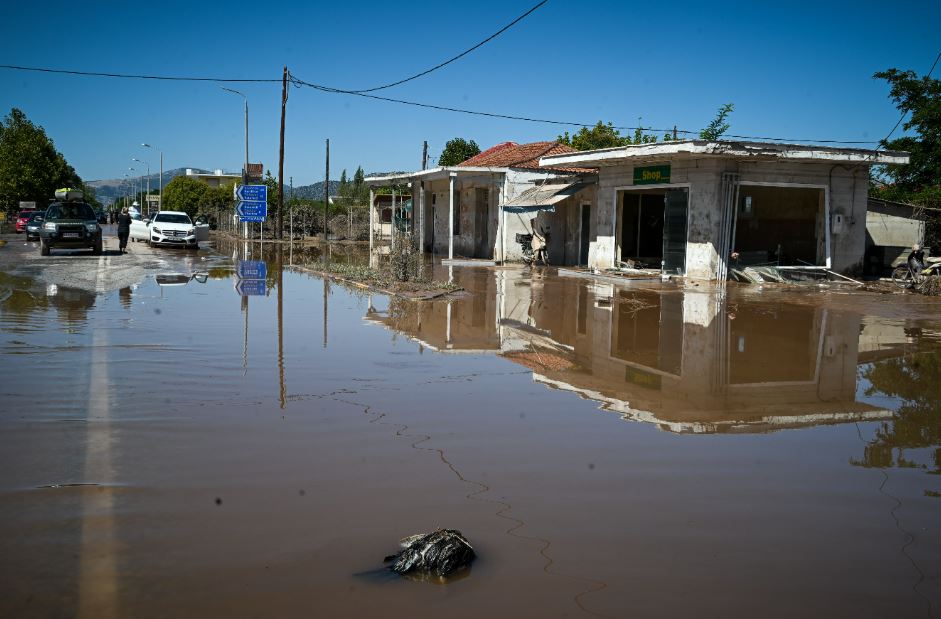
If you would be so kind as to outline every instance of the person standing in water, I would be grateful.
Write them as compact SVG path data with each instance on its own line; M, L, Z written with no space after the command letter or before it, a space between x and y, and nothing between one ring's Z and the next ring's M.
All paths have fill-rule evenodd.
M126 247L128 242L131 219L128 213L128 208L124 206L117 218L119 245L119 249L121 253L126 253Z

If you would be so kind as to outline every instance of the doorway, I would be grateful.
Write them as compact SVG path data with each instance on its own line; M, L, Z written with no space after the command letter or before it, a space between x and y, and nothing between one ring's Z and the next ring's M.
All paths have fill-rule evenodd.
M616 255L618 262L644 268L661 269L672 274L684 275L687 237L688 189L684 188L649 188L619 191L619 224L616 228L617 242Z
M590 242L590 231L591 207L589 203L584 203L581 207L580 241L579 250L579 265L588 265Z
M488 188L477 188L475 194L475 241L474 258L483 259L492 259L489 224L490 215L489 194L490 192Z

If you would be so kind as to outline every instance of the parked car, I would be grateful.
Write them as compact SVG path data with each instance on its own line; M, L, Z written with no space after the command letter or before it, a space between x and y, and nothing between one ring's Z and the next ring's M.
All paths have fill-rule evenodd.
M108 224L108 213L103 209L99 208L94 210L99 224Z
M45 211L35 211L30 216L26 225L26 236L27 240L39 240L44 217Z
M149 223L150 223L149 219L144 219L136 209L128 213L131 218L131 222L129 230L129 239L134 242L141 241L148 241L150 236Z
M97 221L96 214L91 206L83 202L53 202L45 212L43 224L40 233L40 254L48 257L52 248L68 248L73 249L90 248L94 254L102 254L102 230Z
M150 232L148 241L152 245L170 245L181 246L193 249L198 249L196 228L188 214L184 212L168 211L160 211L154 215L148 226Z
M25 232L27 223L32 215L37 212L35 209L21 211L17 216L15 222L15 232L20 233Z

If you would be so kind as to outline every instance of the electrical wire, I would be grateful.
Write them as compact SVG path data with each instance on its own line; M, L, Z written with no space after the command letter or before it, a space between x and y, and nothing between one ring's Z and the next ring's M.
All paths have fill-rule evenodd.
M250 83L280 83L283 79L260 79L240 78L236 79L226 78L174 76L96 72L45 68L0 64L0 68L15 70L84 76L118 78L151 80L172 81L217 82L233 83L237 82Z
M406 100L335 88L305 81L292 75L291 80L297 88L303 86L326 93L352 95L371 99L436 110L495 118L565 126L584 127L588 128L596 126L598 123L588 123L545 119L452 107ZM877 144L877 141L848 141L821 139L787 138L761 136L729 135L723 136L731 138L784 142L810 142L824 144ZM613 128L622 131L632 131L639 130L660 133L674 133L674 128L613 126ZM683 130L676 129L676 133L686 135L698 135L699 131Z
M289 81L296 87L308 87L322 92L355 96L428 109L494 118L575 127L593 128L598 123L588 123L547 119L465 109L386 97L365 92L334 88L302 80L289 73ZM257 83L281 83L283 79L223 78L114 73L83 71L0 64L0 69L4 69L80 76L186 82ZM878 141L853 141L822 139L735 135L729 134L723 137L737 139L792 143L845 144L845 145L878 144ZM622 131L647 131L659 133L674 133L674 128L664 128L614 126L613 128ZM699 131L683 130L676 129L677 134L698 136Z
M897 129L908 114L908 110L904 110L901 115L899 119L895 125L889 133L878 144L885 144L891 136ZM930 78L931 75L936 67L938 63L941 58L941 52L939 52L929 71L926 75L926 79Z
M361 94L386 89L420 78L448 65L474 51L494 39L531 14L544 5L549 0L543 0L490 36L457 55L426 70L406 78L386 84L366 89L351 90L347 92Z

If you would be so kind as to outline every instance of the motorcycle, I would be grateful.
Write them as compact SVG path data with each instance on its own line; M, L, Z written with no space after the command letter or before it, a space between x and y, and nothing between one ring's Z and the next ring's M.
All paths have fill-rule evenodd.
M548 245L549 237L546 233L542 249L537 251L533 249L532 243L533 239L533 234L528 234L516 233L516 242L522 246L522 258L524 263L531 266L540 260L545 266L549 266Z

